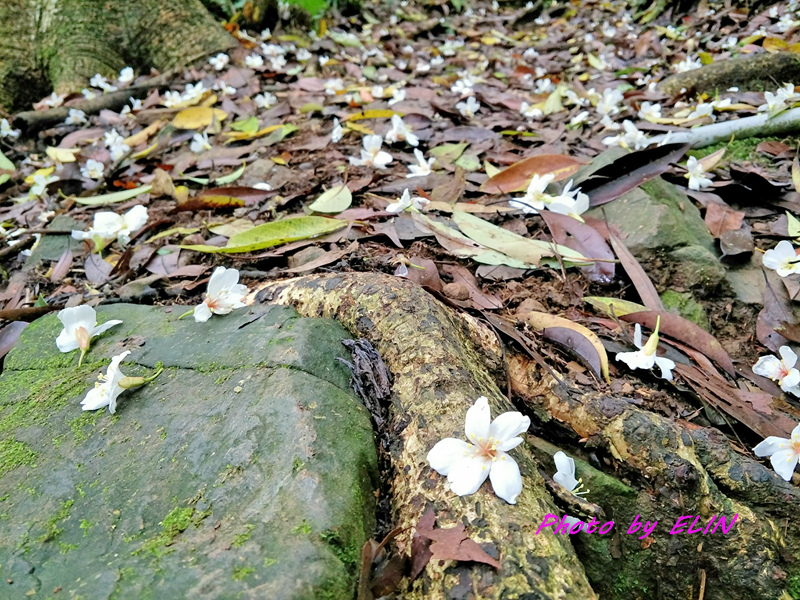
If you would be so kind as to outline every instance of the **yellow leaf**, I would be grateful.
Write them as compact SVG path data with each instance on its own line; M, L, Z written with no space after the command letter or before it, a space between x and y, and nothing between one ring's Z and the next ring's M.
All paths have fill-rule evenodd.
M154 150L158 147L158 142L154 142L152 145L141 151L131 156L132 159L136 159L144 157Z
M770 37L763 40L762 46L766 51L771 52L777 52L788 48L788 43L781 39L773 37Z
M499 173L501 169L493 165L487 161L484 162L484 167L486 175L490 178Z
M322 18L319 23L318 36L320 38L324 37L327 31L327 24L326 19Z
M715 167L723 157L727 148L721 148L713 153L708 155L697 161L701 164L704 171L709 171Z
M42 175L43 177L47 177L51 175L55 170L55 166L51 166L51 167L39 169L30 175L25 178L25 183L30 184L34 184L34 178L38 175Z
M80 152L79 148L68 148L47 147L46 152L47 156L51 158L52 160L63 163L75 162L76 160L75 155Z
M793 161L791 172L793 184L796 191L800 192L800 160L797 153ZM800 147L797 151L800 152Z
M701 64L706 65L712 64L713 62L713 57L710 53L706 52L700 52L699 51L698 56L700 58Z
M790 237L795 238L800 237L800 221L791 214L792 213L786 212L787 219L787 223L788 233Z
M606 297L585 297L582 299L595 308L610 316L620 317L629 314L640 312L645 312L649 310L647 307L630 301Z
M284 166L288 163L282 158L278 157L271 157L271 160L276 164Z
M227 113L220 109L213 109L209 107L192 107L180 111L175 117L172 124L179 129L199 129L204 128L211 124L213 120L222 121L227 117Z
M150 136L157 132L162 127L167 123L163 120L157 120L146 128L131 136L123 140L125 144L132 148L144 143L146 143Z
M385 118L390 118L395 115L403 116L403 114L389 109L372 109L349 115L342 120L344 122L349 122L368 119Z
M800 53L800 43L797 43L790 45L786 50L793 53Z
M235 141L246 140L264 136L285 126L282 124L278 124L269 126L254 132L224 132L222 135L226 137L226 144Z
M366 126L356 123L343 123L344 127L347 129L361 133L364 135L373 135L374 131Z
M593 54L588 52L587 56L587 60L590 66L596 69L600 70L604 70L606 66L603 60L602 60Z
M764 37L762 34L753 34L739 41L739 48L755 42Z
M485 45L490 46L496 45L501 41L494 37L488 36L486 36L481 38L481 42Z

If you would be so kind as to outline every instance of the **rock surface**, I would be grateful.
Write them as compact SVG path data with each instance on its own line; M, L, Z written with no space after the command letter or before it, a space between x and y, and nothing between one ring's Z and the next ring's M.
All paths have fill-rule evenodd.
M177 316L183 311L121 304L98 309L99 322L119 318L125 321L95 341L80 370L77 353L60 354L53 342L61 327L54 314L31 323L8 358L0 382L0 597L5 599L46 598L124 599L193 598L341 599L353 597L360 549L374 529L377 462L369 415L349 389L349 370L337 358L347 356L340 341L350 336L332 320L300 318L291 308L258 306L200 324ZM81 412L79 402L112 356L126 349L133 351L122 369L128 375L148 374L160 361L166 369L153 383L121 395L115 416L106 411Z

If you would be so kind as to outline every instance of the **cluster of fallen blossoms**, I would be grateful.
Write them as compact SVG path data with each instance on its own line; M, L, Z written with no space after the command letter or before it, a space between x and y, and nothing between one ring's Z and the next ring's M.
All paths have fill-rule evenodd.
M110 320L98 326L96 310L87 304L63 309L57 315L63 327L55 342L59 350L65 354L80 349L79 367L90 347L92 339L100 335L111 328L122 323L122 320ZM246 306L242 301L248 292L248 288L239 282L239 270L217 267L210 277L203 302L185 314L193 314L196 322L204 323L214 314L225 315L235 309ZM155 379L162 371L161 367L150 377L131 377L124 374L121 369L121 363L131 352L125 351L111 358L107 371L98 375L98 381L81 402L82 410L96 410L108 406L110 412L115 414L117 398L125 390L139 387Z

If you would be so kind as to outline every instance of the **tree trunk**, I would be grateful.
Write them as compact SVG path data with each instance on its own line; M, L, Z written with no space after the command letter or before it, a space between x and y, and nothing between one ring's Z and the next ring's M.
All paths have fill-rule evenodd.
M59 93L79 91L94 74L98 73L115 80L123 66L131 66L140 73L147 73L151 67L162 71L186 65L211 53L235 47L236 42L197 0L39 0L1 0L0 5L0 106L8 110L15 110L43 97L53 90Z

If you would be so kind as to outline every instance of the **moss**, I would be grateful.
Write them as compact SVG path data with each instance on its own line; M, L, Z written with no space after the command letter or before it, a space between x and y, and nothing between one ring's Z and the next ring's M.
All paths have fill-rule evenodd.
M96 411L85 411L69 421L69 427L73 434L75 443L78 444L84 441L90 437L91 432L85 432L84 428L88 426L94 427L106 412L103 410L98 410Z
M9 439L0 440L0 478L6 473L22 465L35 466L36 457L36 453L32 451L28 445L24 443Z
M265 568L277 564L278 560L270 557L265 557L264 560L263 564Z
M353 569L357 566L360 553L360 549L356 546L347 544L342 538L337 528L333 528L320 533L320 539L327 544L340 561L349 569Z
M78 548L78 544L70 544L63 542L59 542L58 545L59 545L60 553L63 554L67 554L70 550L74 550Z
M94 525L86 519L82 519L80 525L80 529L83 530L83 536L86 537L90 528Z
M659 295L667 311L674 312L694 323L706 330L709 330L709 324L708 317L704 308L700 303L696 301L690 292L679 292L672 290L668 290Z
M234 536L234 539L231 545L236 548L241 547L250 537L251 533L255 526L251 524L245 524L245 532Z
M292 533L296 533L300 534L307 535L311 533L311 528L309 524L304 519L301 524L296 526L292 529Z
M232 576L233 580L238 581L243 581L249 575L255 572L255 568L247 566L245 567L238 567L234 568Z
M699 159L709 155L725 147L726 149L722 164L729 163L754 162L766 166L773 165L773 158L767 154L757 151L758 145L766 141L776 141L784 143L792 148L797 147L800 138L794 137L749 137L719 143L699 149L688 151L687 156L694 156Z
M170 551L165 549L172 544L177 536L188 528L193 522L196 526L209 513L199 513L195 515L195 508L192 506L184 508L177 507L168 513L160 523L162 530L159 534L148 540L137 550L131 554L137 555L144 552L148 552L159 558Z
M58 524L69 517L69 509L74 505L74 500L68 500L63 503L61 507L44 525L45 533L35 541L42 543L53 540L60 534L63 530L58 527Z

